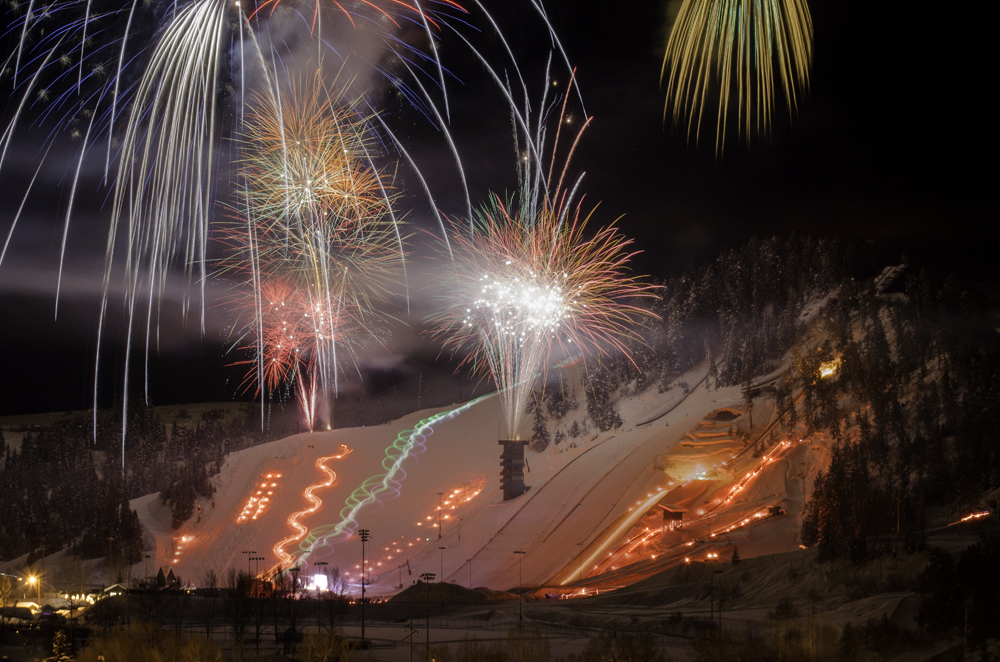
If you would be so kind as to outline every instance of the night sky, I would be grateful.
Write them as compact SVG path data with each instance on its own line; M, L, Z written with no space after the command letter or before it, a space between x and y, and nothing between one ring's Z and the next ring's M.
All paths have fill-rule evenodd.
M698 149L663 120L664 93L659 84L668 9L667 2L605 3L556 0L545 7L575 67L588 113L594 118L569 169L572 178L584 171L585 207L601 202L593 223L615 221L643 253L635 260L638 272L662 277L677 274L751 237L793 232L871 243L872 251L889 262L906 253L915 264L970 279L997 280L988 229L997 222L994 110L986 99L996 74L986 71L986 21L950 13L958 9L928 2L810 3L815 29L813 82L793 119L784 114L781 98L772 133L743 142L730 133L723 156L716 156L712 131L706 132ZM73 152L68 144L65 155L44 172L50 185L18 229L0 270L0 343L4 348L0 414L87 408L92 397L94 350L108 211L98 173L86 173L76 204L58 321L53 319L55 276L68 191L67 164ZM226 311L210 307L205 338L200 338L197 320L179 315L184 279L176 278L167 295L157 350L149 357L154 404L231 399L238 395L239 371L224 366L237 358L225 352ZM451 85L453 130L476 202L489 190L510 191L515 184L509 119L502 100L477 63L445 47L461 84ZM383 94L387 114L435 189L440 209L458 215L463 207L443 139L411 110ZM374 352L364 360L405 377L429 367L438 350L420 334L420 315L430 310L432 293L426 287L416 294L409 327L393 328L394 356ZM506 1L496 14L525 68L527 83L540 92L549 43L531 9ZM35 163L38 140L29 132L0 172L0 230L4 239ZM104 350L102 404L108 404L121 387L122 349L111 342ZM427 201L405 196L419 254L429 243ZM121 314L111 311L111 337L124 335ZM553 60L553 77L565 86L566 70L558 58ZM411 188L413 177L402 171L401 183ZM579 103L571 102L570 111L579 120ZM141 381L141 359L133 375ZM10 79L0 81L9 94Z

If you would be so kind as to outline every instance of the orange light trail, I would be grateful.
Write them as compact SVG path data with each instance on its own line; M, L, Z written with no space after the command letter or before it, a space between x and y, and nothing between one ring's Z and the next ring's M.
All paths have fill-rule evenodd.
M582 564L597 570L603 565L612 569L617 567L610 564L623 555L627 558L641 546L648 543L661 532L647 528L645 531L627 540L615 550L607 551L608 546L633 524L641 513L644 513L667 492L662 488L656 495L646 494L650 499L638 501L625 512L633 514L626 516L622 525ZM790 440L783 440L764 455L754 469L746 473L710 511L732 503L737 496L768 466L793 447ZM770 513L766 510L759 510L708 536L713 539L717 535L731 532L756 520L766 518ZM715 516L706 514L703 518L690 521L688 525L695 525ZM678 546L693 546L696 541L692 540ZM566 584L573 580L571 575L560 583ZM606 550L608 557L600 559ZM983 515L972 514L969 518Z
M755 469L744 476L722 501L719 505L729 503L767 466L775 461L783 453L790 448L791 442L786 439L777 445L762 458L761 462Z
M342 459L353 451L341 443L341 453L320 458L315 462L315 467L327 475L325 482L314 483L304 490L303 495L312 505L305 509L288 516L287 523L297 532L274 545L273 550L275 556L279 561L279 566L288 566L294 561L293 557L283 550L287 544L301 540L309 530L299 522L299 518L315 512L321 507L323 501L313 494L316 490L332 486L336 480L336 473L324 465L327 461L335 459Z
M990 515L990 511L977 511L966 516L955 522L952 522L949 526L956 524L981 518L985 517Z

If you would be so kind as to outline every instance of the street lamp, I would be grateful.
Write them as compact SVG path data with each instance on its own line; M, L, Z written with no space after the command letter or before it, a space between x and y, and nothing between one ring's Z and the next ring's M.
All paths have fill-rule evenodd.
M248 569L247 573L248 577L251 573L250 568L250 563L252 559L250 557L251 555L255 555L257 552L253 550L245 550L240 553L247 555L248 561Z
M713 567L718 560L718 554L714 552L707 553L707 561L710 565L711 575L710 604L710 621L714 627L714 618L714 574L721 574L722 570L717 570ZM721 600L719 606L720 626L721 630Z
M322 608L318 606L317 609L317 623L318 633L322 632L321 631L321 624ZM321 571L325 569L322 567L328 565L328 563L324 561L318 561L314 562L314 566L318 566ZM317 597L319 593L318 586L317 589Z
M516 550L513 552L519 556L519 586L518 590L519 608L519 628L523 619L522 608L522 575L521 571L523 555L527 552L524 551Z
M289 569L293 576L292 593L291 616L292 653L294 658L297 651L297 639L298 635L296 627L296 591L298 580L298 574L302 569L299 565Z
M366 567L365 544L369 539L370 533L368 529L360 529L358 533L362 543L362 565L361 598L361 645L364 649L365 635L365 581Z
M324 561L316 561L318 562L314 562L314 566L319 566L319 570L321 573L325 573L325 569L326 568L322 567L328 565L328 563ZM317 586L317 591L319 590Z
M440 575L442 579L441 581L444 581L445 575L444 577L443 568L443 551L447 548L443 546L439 546L440 553L440 557L441 573Z
M425 588L425 617L426 621L425 626L425 648L426 652L425 655L429 656L429 583L434 580L435 576L433 573L422 573L420 579L424 582Z
M259 560L266 560L266 557L255 556L257 557L252 557L248 560L255 561L255 577L260 577L259 568Z

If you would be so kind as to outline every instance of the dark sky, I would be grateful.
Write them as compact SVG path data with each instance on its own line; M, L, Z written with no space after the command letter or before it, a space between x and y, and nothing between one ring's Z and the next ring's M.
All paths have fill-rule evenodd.
M623 216L619 226L643 252L635 266L642 274L673 275L755 235L798 233L873 242L888 261L904 252L941 275L952 272L966 278L996 280L988 229L996 223L994 112L986 100L994 74L986 71L986 22L954 14L956 9L928 2L810 3L815 29L815 54L811 87L792 119L783 114L782 98L771 134L742 142L730 134L722 157L715 155L711 130L697 149L662 119L664 95L659 84L668 3L655 1L622 4L555 0L545 6L574 66L593 125L585 134L570 169L572 177L585 170L586 204L601 202L595 221L602 224ZM65 179L67 154L48 175L53 184L18 231L0 270L0 345L6 350L0 373L0 414L87 407L93 386L94 344L107 217L103 190L93 174L81 186L70 237L66 283L58 320L53 320L55 271L68 191ZM239 372L222 367L235 358L222 356L227 314L212 307L204 340L196 322L179 315L184 282L177 278L167 295L158 351L151 353L151 389L156 403L230 399L238 393ZM463 85L451 84L453 130L476 202L491 190L508 191L514 184L509 116L480 64L446 43L445 51ZM386 110L438 195L438 206L457 215L462 207L445 141L403 107L389 102ZM526 70L532 93L540 91L549 42L532 10L506 1L496 14ZM0 239L4 239L17 203L36 161L28 139L0 171ZM436 354L415 329L396 328L397 355L370 358L408 378L426 367ZM120 390L124 351L112 341L104 348L102 402ZM405 197L415 228L427 227L427 201ZM109 337L122 336L121 313L111 309ZM565 85L565 68L556 57L553 76ZM142 383L141 363L132 377Z

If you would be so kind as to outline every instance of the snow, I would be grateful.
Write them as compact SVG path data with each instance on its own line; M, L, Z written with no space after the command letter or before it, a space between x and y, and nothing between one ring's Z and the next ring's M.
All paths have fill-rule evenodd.
M527 452L526 493L504 503L499 486L499 401L493 396L450 407L420 411L387 425L300 434L229 455L214 480L215 498L201 501L197 514L177 531L171 530L169 509L153 494L132 501L153 542L149 568L170 565L184 582L200 585L209 569L224 577L228 568L262 570L277 565L276 543L295 534L288 518L312 506L303 493L310 485L322 504L298 520L310 530L305 546L324 533L334 533L329 544L315 547L305 560L311 565L321 560L347 574L349 592L360 592L361 542L354 532L365 527L372 537L367 547L370 594L391 595L427 571L454 583L500 589L575 581L582 565L592 567L619 547L659 500L695 508L723 493L736 477L727 465L745 446L730 431L747 423L739 387L710 391L703 382L704 366L677 381L696 384L686 392L678 387L662 393L649 392L618 404L624 427L601 434L594 431L549 447L542 453ZM761 473L734 505L711 516L711 526L719 530L786 496L790 460L781 460ZM559 423L567 428L586 417L578 364L564 369L579 406ZM474 484L483 488L473 499L442 511L443 535L437 532L439 492L446 501L453 490ZM781 542L751 544L762 551L794 548L793 535ZM767 402L757 402L754 419L767 423L773 414ZM332 487L322 487L328 476L317 467L318 459L333 456L324 463L336 475ZM264 509L248 505L259 490L269 499ZM298 540L284 546L284 551L299 558ZM726 421L713 420L721 409L738 418ZM435 416L441 417L414 435L413 428ZM389 488L372 497L373 484ZM758 461L745 454L741 466ZM654 468L666 457L666 471ZM676 490L689 483L701 487Z
M578 425L584 433L538 453L526 450L525 494L504 503L499 485L501 418L499 399L493 396L412 414L385 425L300 434L229 455L214 481L216 492L179 531L170 530L170 511L152 494L132 502L155 543L151 567L170 564L184 581L200 585L209 569L223 576L230 569L258 569L278 567L278 542L293 538L280 551L294 556L308 577L321 561L343 572L352 595L360 592L361 543L355 531L367 528L368 591L375 596L395 594L428 572L438 580L507 591L522 586L613 588L623 586L714 550L726 559L737 545L743 558L797 550L803 500L817 472L829 464L825 440L779 435L773 400L756 399L751 419L741 387L708 388L705 365L697 366L662 394L653 389L616 403L624 425L602 434L587 423L581 361L561 366L560 381L578 406L559 421L549 421L550 432ZM683 526L675 530L660 524L658 502L686 507ZM814 317L826 299L806 306L802 317ZM766 439L779 440L762 454L751 451ZM787 366L780 365L758 383L775 380ZM297 535L291 521L296 518L310 532ZM770 507L779 505L787 515L767 516ZM308 489L321 503L315 507L303 493ZM269 498L264 508L252 498ZM519 433L528 438L530 422Z

